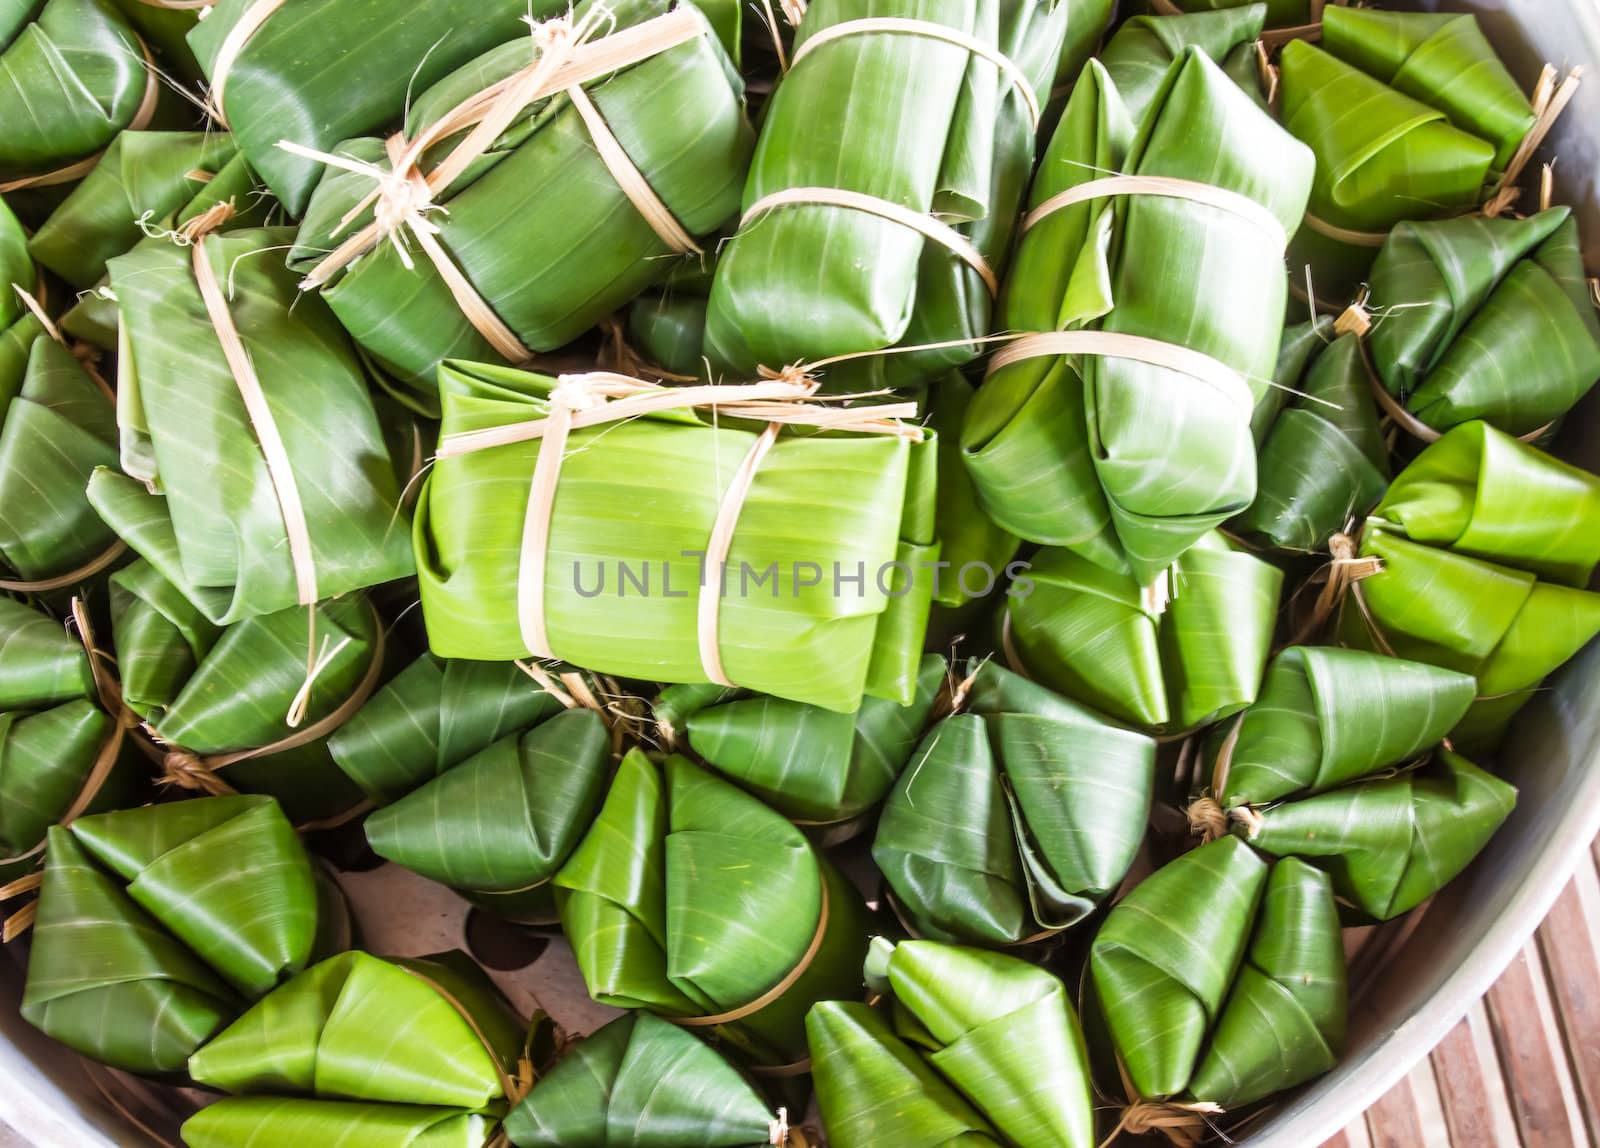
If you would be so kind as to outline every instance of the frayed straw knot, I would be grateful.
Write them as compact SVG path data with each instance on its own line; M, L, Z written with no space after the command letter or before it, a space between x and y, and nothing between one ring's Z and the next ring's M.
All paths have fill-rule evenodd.
M769 1145L779 1148L787 1144L789 1137L789 1127L787 1109L780 1107L777 1111L776 1118L769 1123Z
M1350 304L1338 317L1335 321L1333 329L1336 335L1355 334L1358 338L1366 336L1373 327L1372 313L1366 305L1367 301L1364 293L1363 296Z
M1211 796L1202 796L1194 801L1186 808L1185 813L1189 824L1191 835L1200 837L1204 844L1220 839L1228 833L1230 825L1229 813Z
M206 236L218 230L236 215L234 200L230 198L215 204L210 208L174 229L173 240L182 246L191 246Z
M1136 1135L1159 1133L1175 1144L1189 1148L1200 1143L1208 1128L1208 1117L1222 1114L1222 1107L1212 1102L1196 1102L1186 1103L1140 1100L1128 1105L1124 1110L1117 1131Z
M808 394L815 393L819 385L819 381L811 375L810 370L804 363L795 362L776 370L763 366L758 366L757 372L759 379L786 383Z
M1251 806L1240 806L1229 811L1229 817L1232 822L1245 826L1247 840L1254 841L1260 836L1264 823L1261 814Z
M159 783L166 785L175 785L184 789L216 795L222 795L227 791L221 787L225 785L212 769L198 756L189 751L181 749L170 749L162 757L163 774Z
M588 410L604 405L608 398L596 387L592 374L564 374L558 377L556 386L549 395L549 402L572 411Z

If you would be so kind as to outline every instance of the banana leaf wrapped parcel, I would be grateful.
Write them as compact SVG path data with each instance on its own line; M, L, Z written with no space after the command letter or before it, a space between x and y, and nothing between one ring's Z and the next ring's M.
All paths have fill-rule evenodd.
M1274 29L1305 29L1320 22L1328 4L1343 5L1349 0L1266 0L1264 4L1256 0L1146 0L1147 5L1152 11L1169 17L1184 14L1203 15L1213 11L1239 12L1253 8L1264 8L1265 26Z
M85 1056L134 1073L181 1075L190 1053L237 1014L245 998L261 995L311 962L326 944L336 943L342 906L327 897L293 828L272 799L256 795L182 801L83 817L69 828L51 828L22 1005L24 1019Z
M1168 602L1145 591L1128 575L1111 572L1066 549L1045 549L1035 557L1027 574L1032 592L1010 597L1002 623L1002 639L1011 668L1115 720L1151 730L1185 731L1237 712L1255 700L1272 640L1283 577L1282 571L1212 532L1180 558L1167 576Z
M367 387L366 371L337 322L318 299L301 297L282 261L261 254L291 239L287 229L248 229L208 235L202 226L188 244L144 243L110 262L110 281L118 302L123 350L117 361L122 473L100 468L89 483L90 501L126 542L190 595L212 624L223 625L401 578L413 572L398 481ZM203 219L208 227L228 214L225 205Z
M1292 858L1269 864L1239 837L1229 836L1184 854L1143 881L1114 908L1094 940L1089 957L1089 980L1127 1082L1129 1105L1157 1105L1168 1118L1191 1119L1194 1131L1204 1130L1206 1117L1244 1106L1325 1073L1338 1061L1346 1026L1346 967L1333 889L1328 875Z
M1585 272L1577 225L1569 207L1553 207L1524 219L1475 217L1400 225L1390 234L1371 272L1372 303L1385 311L1367 338L1375 370L1403 426L1428 438L1478 418L1514 436L1536 436L1575 405L1600 379L1600 327Z
M1278 353L1285 296L1282 251L1303 210L1311 179L1312 154L1284 131L1197 46L1191 44L1171 63L1140 124L1134 125L1105 68L1092 63L1082 75L1035 177L1002 309L1004 329L1035 333L997 351L968 413L961 440L983 507L997 524L1022 538L1068 548L1111 571L1129 570L1143 587L1213 527L1245 509L1257 493L1250 414L1267 385Z
M1196 45L1263 107L1267 105L1260 89L1257 44L1269 12L1261 3L1217 4L1179 14L1133 15L1122 23L1097 58L1115 86L1132 121L1138 124L1161 89L1170 67L1188 45Z
M871 851L899 916L916 934L935 940L1005 946L1033 940L1081 921L1122 882L1143 839L1155 780L1155 744L1149 737L1117 726L995 664L971 663L959 691L959 711L931 728L886 802Z
M958 371L950 371L927 387L925 424L936 432L938 439L938 461L936 521L945 573L932 588L935 605L956 608L989 595L1002 571L1009 577L1017 570L1012 564L1022 541L990 520L984 513L971 475L967 471L960 443L961 429L975 394L972 384ZM977 572L977 578L968 579L969 568Z
M829 378L840 385L871 387L917 384L977 356L976 339L988 334L999 274L1031 168L1042 106L1053 85L1072 5L1064 0L941 0L937 3L816 0L797 29L790 65L767 106L743 199L739 231L722 247L709 302L705 346L714 365L741 377L766 367L901 348L903 353L873 354L834 366ZM853 83L861 74L872 74L874 98L863 107Z
M438 416L435 378L440 362L453 359L519 364L572 341L704 249L698 242L734 215L755 135L746 118L741 80L704 15L691 3L630 0L620 6L583 5L553 33L515 36L418 93L401 135L341 143L308 208L291 262L322 295L359 344L400 381L396 393L423 412ZM382 190L393 185L426 196L427 207L402 208L382 200Z
M933 505L935 442L920 430L884 416L907 413L901 406L834 410L809 402L810 385L779 380L742 387L667 388L607 374L549 377L486 365L449 364L439 373L444 416L439 453L417 500L415 539L423 613L435 655L476 659L555 658L607 675L665 682L734 684L774 696L853 713L864 693L909 704L915 692L931 586L918 567L937 558ZM820 421L835 430L824 434L777 434L778 421L761 431L744 428L745 411L763 420ZM698 398L712 405L705 413L689 408Z
M674 754L659 766L636 749L624 756L602 811L555 881L560 918L591 996L600 1003L651 1010L738 1048L763 1065L789 1065L804 1057L804 1016L817 1000L860 996L868 917L860 895L794 825L752 797Z

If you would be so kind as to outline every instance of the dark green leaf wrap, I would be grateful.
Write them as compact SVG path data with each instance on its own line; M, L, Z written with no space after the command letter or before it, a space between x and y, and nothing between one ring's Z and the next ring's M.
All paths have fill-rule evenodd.
M927 735L884 806L872 853L885 878L898 911L919 934L932 939L1005 946L1079 922L1121 882L1142 840L1154 784L1155 743L1143 735L1107 724L1103 719L998 666L977 662L968 667L966 710L939 723Z
M1117 720L1149 729L1189 729L1232 713L1254 701L1270 647L1283 576L1281 571L1212 533L1176 562L1170 574L1170 600L1161 612L1130 576L1111 572L1067 550L1041 550L1027 573L1032 591L1009 598L1006 639L1016 667L1042 683Z
M247 40L224 80L221 109L241 151L293 217L303 216L321 170L317 164L276 147L285 138L326 151L348 139L398 124L408 92L420 92L494 46L527 34L524 15L546 16L558 11L557 5L530 5L527 0L418 0L407 5L404 20L397 20L389 0L301 0L271 15ZM189 42L214 87L217 56L253 0L221 0L189 35Z
M199 84L201 72L186 38L198 22L204 9L197 7L165 7L147 0L111 0L131 26L160 57L159 64L167 73L192 84Z
M1239 828L1257 848L1274 855L1306 857L1329 873L1339 897L1367 917L1386 921L1420 904L1461 873L1515 808L1516 790L1455 753L1441 748L1427 767L1392 777L1369 780L1269 808L1260 814L1259 826Z
M1465 714L1477 691L1472 676L1430 665L1348 649L1295 646L1280 653L1269 668L1258 700L1233 722L1215 728L1207 741L1206 753L1213 770L1212 788L1224 806L1258 805L1288 797L1318 793L1411 760L1443 739Z
M1372 301L1385 312L1368 337L1372 359L1384 387L1419 421L1441 432L1477 418L1513 435L1529 435L1564 415L1600 378L1600 329L1585 273L1576 220L1568 207L1554 207L1525 219L1476 217L1400 225L1390 234L1371 272Z
M962 425L974 397L974 388L959 372L950 372L928 387L926 424L938 433L937 533L945 566L936 571L939 579L933 590L935 604L955 608L993 592L994 582L1006 573L1020 546L1020 540L991 521L984 513L972 477L968 472L960 443Z
M1347 334L1331 339L1310 323L1286 330L1276 381L1278 385L1258 406L1258 497L1232 524L1232 529L1280 549L1320 551L1332 535L1363 516L1382 497L1389 477L1388 451L1368 384L1357 335ZM1293 397L1285 409L1282 401L1292 389Z
M935 443L891 435L795 435L780 436L757 470L731 542L719 615L719 651L728 679L751 690L853 713L863 693L909 703L914 697L931 586L920 573L908 593L892 597L896 560L912 569L938 557L933 522ZM758 434L707 412L668 411L573 431L562 461L543 578L527 580L542 595L548 635L556 657L602 673L661 682L706 682L697 631L701 562L724 494ZM432 467L418 499L415 528L422 605L433 652L444 657L508 660L531 653L518 628L518 587L526 512L541 441L529 440L439 459ZM546 417L557 379L487 365L450 364L440 372L445 436Z
M1217 5L1190 5L1195 8L1212 7L1216 10L1197 10L1179 15L1134 15L1122 23L1098 57L1135 123L1142 120L1152 101L1159 95L1171 65L1191 43L1208 55L1248 94L1265 106L1260 90L1256 45L1269 12L1260 2Z
M679 254L663 240L613 178L578 110L566 95L557 95L525 111L484 157L438 196L438 242L471 286L530 352L550 351L571 341L669 274ZM699 19L700 35L583 87L585 92L636 169L687 235L705 237L735 214L755 137L744 108L743 85L709 23L687 3L681 9ZM437 418L436 368L447 359L504 362L494 345L468 320L432 261L417 251L408 267L393 243L384 242L362 257L322 293L356 341L401 381L400 397ZM530 64L533 50L526 30L420 93L406 121L413 139L466 98ZM320 262L344 216L373 192L373 178L335 168L323 179L306 212L292 266L305 272ZM634 25L668 12L671 0L629 0L613 9L602 31ZM350 140L338 150L386 166L382 139ZM452 136L426 157L421 169L428 172L460 139Z
M355 1134L363 1145L401 1145L411 1148L484 1148L496 1123L492 1117L459 1109L265 1096L229 1097L203 1108L185 1122L181 1130L186 1148L258 1148L263 1142L290 1145L334 1144Z
M517 1148L607 1148L622 1143L647 1144L654 1148L759 1148L770 1144L773 1113L748 1082L722 1056L685 1029L647 1013L637 1012L618 1018L576 1044L537 1083L506 1119L505 1131Z
M190 247L151 242L111 261L110 277L119 305L125 349L118 362L119 422L123 432L122 473L98 469L90 483L90 501L127 542L192 597L208 618L220 625L284 609L300 601L284 516L242 397L199 293ZM321 301L302 296L289 269L261 251L290 240L285 229L245 229L205 237L202 255L231 292L228 306L284 444L306 520L319 597L332 597L405 576L413 569L398 484L355 350Z
M1313 0L1265 0L1265 4L1244 0L1170 0L1186 14L1207 15L1214 11L1235 13L1246 12L1254 8L1264 8L1265 25L1271 28L1300 27L1313 23L1313 15L1320 15L1324 7ZM1335 4L1345 0L1333 0ZM1146 6L1155 7L1147 1Z
M1143 586L1207 532L1247 507L1257 493L1249 410L1268 384L1279 347L1285 291L1280 235L1262 221L1210 204L1168 196L1136 194L1080 203L1044 216L1020 241L1001 311L1008 330L1047 332L1086 328L1182 344L1231 368L1239 377L1236 392L1204 383L1178 370L1123 358L1046 356L1021 359L991 372L968 411L962 442L985 511L997 524L1026 539L1067 547L1110 570L1130 569ZM1209 184L1250 198L1290 233L1298 225L1311 181L1312 157L1198 48L1190 44L1168 68L1137 133L1105 69L1092 64L1081 77L1033 183L1030 208L1110 172L1179 178Z
M555 880L560 917L591 995L603 1004L648 1009L670 1017L735 1017L701 1029L768 1063L790 1063L804 1056L804 1015L815 1000L859 997L868 920L860 896L794 825L759 801L675 755L658 767L636 749L625 755L599 818Z
M797 59L768 104L742 202L746 213L768 196L791 189L826 188L865 194L953 226L997 275L1008 250L1034 155L1035 126L1017 83L1026 83L1042 106L1054 81L1072 4L1047 0L820 0L809 7L794 40ZM829 378L839 386L868 387L917 383L973 358L980 348L962 341L989 333L993 300L981 273L952 249L905 224L857 208L811 202L780 205L744 220L719 260L708 311L706 345L714 364L746 377L758 364L775 367L801 360L957 340L956 346L863 358L831 368ZM1012 60L1019 72L1010 75L969 49L925 34L862 30L806 48L809 40L851 20L888 17L940 24L978 41ZM858 83L871 75L872 98L863 106Z
M364 831L375 853L465 893L471 900L515 921L549 924L557 919L550 881L588 829L602 802L611 761L611 736L604 720L593 709L578 708L561 712L528 732L506 736L367 818Z
M881 940L874 942L873 970L893 995L899 1035L923 1049L929 1063L984 1114L1007 1142L1025 1148L1091 1148L1096 1143L1091 1106L1088 1054L1064 985L1055 975L1013 956L928 941L908 941L892 946Z
M1345 1027L1345 964L1333 889L1326 875L1292 858L1270 866L1239 838L1226 837L1183 855L1142 882L1111 912L1091 948L1090 969L1094 990L1134 1099L1202 1101L1233 1109L1327 1071L1336 1062Z
M639 296L627 309L625 333L630 344L650 362L673 373L709 382L704 355L704 335L706 312L714 265L714 255L708 251L706 259L677 262L658 287Z

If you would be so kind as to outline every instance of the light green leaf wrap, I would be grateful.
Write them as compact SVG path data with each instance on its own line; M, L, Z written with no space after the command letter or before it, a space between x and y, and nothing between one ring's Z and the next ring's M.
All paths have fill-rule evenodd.
M1188 45L1195 45L1213 60L1247 93L1265 108L1260 92L1256 46L1269 11L1260 3L1209 5L1217 10L1199 10L1202 5L1190 4L1196 10L1180 15L1135 15L1123 22L1098 57L1122 99L1133 122L1141 122L1152 101L1160 94L1168 70Z
M286 1097L253 1096L227 1098L199 1110L180 1129L186 1148L258 1148L262 1144L312 1144L352 1148L358 1145L396 1145L405 1148L483 1148L495 1125L494 1118L458 1109L316 1100Z

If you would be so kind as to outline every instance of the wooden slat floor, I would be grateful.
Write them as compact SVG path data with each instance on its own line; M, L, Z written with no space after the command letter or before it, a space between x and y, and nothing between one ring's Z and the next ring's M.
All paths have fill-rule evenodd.
M1600 1148L1600 845L1599 841L1536 934L1491 991L1430 1055L1389 1093L1324 1148Z

